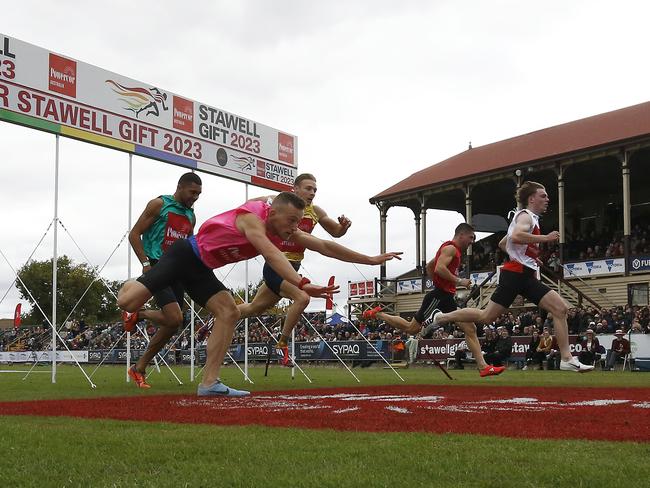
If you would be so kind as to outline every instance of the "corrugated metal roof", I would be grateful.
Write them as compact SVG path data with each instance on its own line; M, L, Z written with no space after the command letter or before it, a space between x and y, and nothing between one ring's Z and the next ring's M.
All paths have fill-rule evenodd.
M372 202L424 188L437 184L518 165L529 164L537 161L569 156L574 153L650 135L650 101L641 104L566 123L475 148L470 149L418 172L390 187L371 198Z

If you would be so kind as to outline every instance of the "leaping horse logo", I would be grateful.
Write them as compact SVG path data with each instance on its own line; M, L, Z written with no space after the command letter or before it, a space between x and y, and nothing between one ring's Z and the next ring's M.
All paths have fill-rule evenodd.
M152 114L156 117L160 115L158 104L162 105L162 110L167 111L168 107L166 106L167 94L154 87L150 89L139 87L126 87L112 80L105 80L111 89L120 96L119 100L123 101L126 105L124 109L134 112L136 119L142 111L146 111L145 116Z

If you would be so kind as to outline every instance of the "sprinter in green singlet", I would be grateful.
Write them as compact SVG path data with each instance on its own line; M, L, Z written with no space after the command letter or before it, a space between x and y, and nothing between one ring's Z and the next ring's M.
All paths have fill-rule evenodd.
M192 172L181 175L174 195L162 195L150 201L129 234L129 241L142 266L143 274L156 264L165 251L178 239L184 239L192 235L196 220L193 209L193 205L199 197L202 189L202 183L199 176ZM145 376L146 366L176 332L183 322L182 308L184 293L183 286L178 283L153 295L161 310L144 309L134 313L124 313L124 329L129 332L134 330L138 319L147 319L159 326L142 357L130 368L128 374L139 388L150 388Z

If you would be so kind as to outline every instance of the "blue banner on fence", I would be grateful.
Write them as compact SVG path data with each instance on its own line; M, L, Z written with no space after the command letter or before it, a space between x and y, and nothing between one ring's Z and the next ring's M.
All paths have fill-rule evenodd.
M344 360L374 360L382 358L390 359L390 341L377 340L370 342L374 348L365 341L297 342L295 346L295 353L297 361L328 361L337 360L337 355ZM122 364L126 363L127 353L125 349L115 349L111 351L105 350L92 350L88 352L89 363ZM272 362L281 358L281 352L267 343L248 343L248 355L249 361L266 361L270 351ZM190 364L190 350L165 351L161 352L168 364ZM245 358L245 349L244 344L232 344L227 350L234 361L243 362ZM205 347L201 346L195 350L195 363L204 364L207 356ZM131 363L137 361L145 351L134 348L131 352Z
M642 255L638 256L631 256L629 259L629 269L631 272L646 271L650 270L650 255Z

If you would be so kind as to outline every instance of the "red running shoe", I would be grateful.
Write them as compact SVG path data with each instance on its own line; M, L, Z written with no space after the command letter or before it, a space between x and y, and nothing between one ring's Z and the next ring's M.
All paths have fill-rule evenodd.
M381 306L377 306L377 307L372 308L363 312L362 317L365 319L373 319L377 316L375 315L383 310Z
M281 360L280 358L280 363L282 366L289 367L293 367L293 363L289 355L288 345L283 347L278 348L282 350L283 356Z
M506 367L502 366L497 366L487 365L486 367L480 370L480 376L482 377L491 376L495 376L500 374L506 370Z
M124 311L122 313L123 324L123 328L125 332L132 332L135 330L138 319L138 312L131 313Z
M139 372L135 368L134 364L128 371L128 375L134 382L138 388L148 389L152 387L146 381L145 375Z

